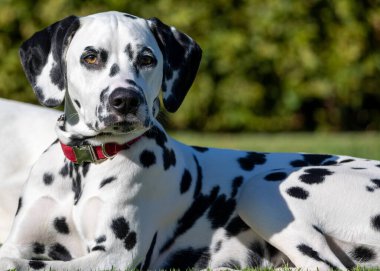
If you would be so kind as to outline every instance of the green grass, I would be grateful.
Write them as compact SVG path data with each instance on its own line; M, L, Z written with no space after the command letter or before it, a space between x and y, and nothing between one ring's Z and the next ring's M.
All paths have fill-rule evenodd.
M361 133L277 133L279 134L245 133L230 134L222 133L207 133L185 132L171 132L170 134L179 141L191 145L248 150L270 152L297 152L334 154L347 155L371 159L380 160L380 133L371 132Z

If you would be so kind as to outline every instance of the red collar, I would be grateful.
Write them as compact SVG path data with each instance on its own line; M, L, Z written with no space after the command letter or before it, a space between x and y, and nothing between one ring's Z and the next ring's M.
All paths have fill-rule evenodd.
M78 146L69 146L64 144L60 142L63 152L67 159L77 164L81 164L84 162L100 163L108 159L113 158L116 154L122 150L127 149L134 143L138 141L143 136L140 136L126 143L121 145L116 143L106 143L99 146L86 145Z

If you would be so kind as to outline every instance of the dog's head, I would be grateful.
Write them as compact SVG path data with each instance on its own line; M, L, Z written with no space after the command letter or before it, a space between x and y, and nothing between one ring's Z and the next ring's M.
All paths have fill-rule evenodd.
M106 12L83 17L70 16L35 34L21 45L20 54L22 65L38 99L43 105L51 107L58 106L65 100L65 120L60 130L72 138L83 139L96 138L96 140L105 141L111 136L113 141L123 141L140 135L154 124L159 108L159 93L162 88L164 106L170 112L176 112L193 82L200 63L201 49L191 38L155 18L147 20L123 13L115 12Z

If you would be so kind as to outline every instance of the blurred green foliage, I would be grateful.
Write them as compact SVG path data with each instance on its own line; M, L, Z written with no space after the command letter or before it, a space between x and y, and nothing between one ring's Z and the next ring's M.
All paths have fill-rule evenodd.
M147 0L143 1L129 0L125 1L115 0L0 0L0 96L30 102L36 102L19 63L17 50L20 42L39 30L60 19L71 14L84 15L109 10L117 10L131 13L143 17L157 17L185 32L197 40L203 49L204 54L199 74L183 105L176 114L168 116L168 125L173 128L215 131L266 131L327 130L331 131L348 130L380 130L380 2L376 0L310 0L306 1L276 0L219 0L209 1Z

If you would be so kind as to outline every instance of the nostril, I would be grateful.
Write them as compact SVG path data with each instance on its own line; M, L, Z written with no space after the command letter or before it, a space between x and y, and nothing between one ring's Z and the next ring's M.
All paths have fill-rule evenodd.
M125 104L125 100L122 98L116 98L112 100L112 106L115 108L122 108Z
M132 98L131 97L129 104L130 107L138 107L140 103L140 100L136 97Z

